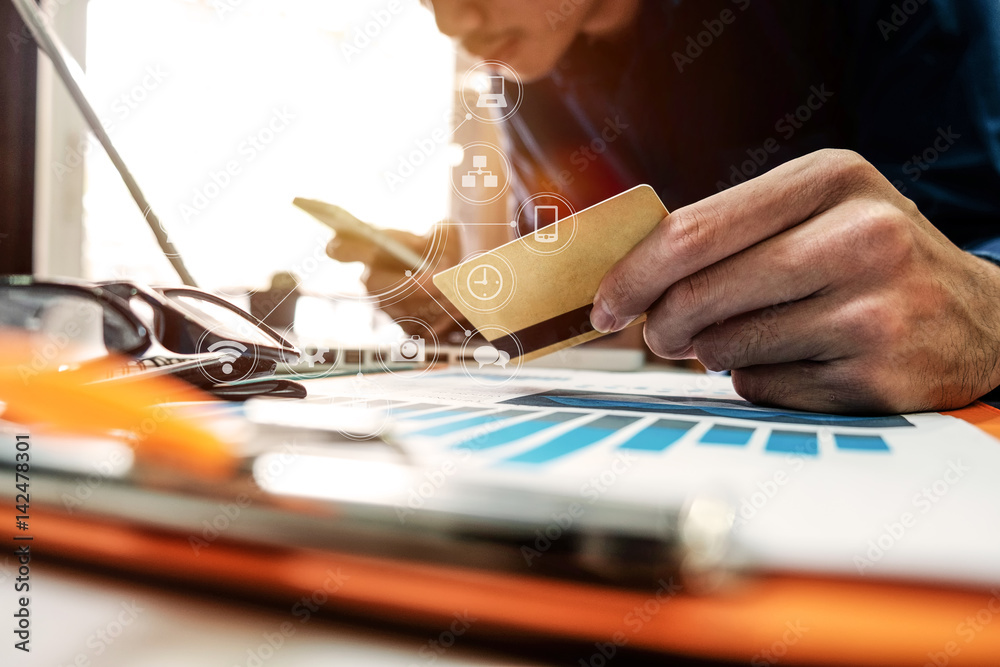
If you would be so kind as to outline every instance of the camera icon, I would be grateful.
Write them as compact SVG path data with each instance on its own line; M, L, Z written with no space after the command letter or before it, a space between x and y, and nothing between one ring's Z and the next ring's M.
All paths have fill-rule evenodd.
M390 361L403 363L410 362L423 362L425 359L425 340L418 335L414 335L408 338L390 345Z

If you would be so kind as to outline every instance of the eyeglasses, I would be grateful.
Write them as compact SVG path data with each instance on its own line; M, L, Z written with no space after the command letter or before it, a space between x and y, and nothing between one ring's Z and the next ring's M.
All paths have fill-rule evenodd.
M297 348L265 324L224 299L195 288L150 288L126 281L91 283L63 281L41 281L29 276L0 276L0 327L11 327L40 334L58 348L73 347L78 361L116 353L140 359L141 368L171 366L169 372L203 387L239 382L272 375L280 362L293 363L301 356ZM164 351L182 357L164 356Z

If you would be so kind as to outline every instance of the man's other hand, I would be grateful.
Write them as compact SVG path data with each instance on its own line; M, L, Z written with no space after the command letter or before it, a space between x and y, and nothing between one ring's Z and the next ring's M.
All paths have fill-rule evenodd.
M439 337L460 329L455 320L463 321L461 316L434 285L431 279L433 275L457 263L461 257L460 241L455 233L449 236L446 224L424 237L397 230L384 230L387 234L421 254L428 264L411 278L406 276L407 267L372 243L345 236L336 236L327 246L327 254L334 259L343 262L362 262L367 266L362 278L370 295L378 301L378 306L395 319L412 318L425 322ZM401 326L410 334L427 333L425 329L416 324L404 321Z

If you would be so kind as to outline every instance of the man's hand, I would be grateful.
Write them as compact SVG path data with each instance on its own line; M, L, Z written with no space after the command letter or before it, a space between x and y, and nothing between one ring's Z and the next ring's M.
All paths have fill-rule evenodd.
M958 408L1000 385L1000 268L955 247L869 163L853 152L823 150L782 165L764 175L670 214L604 278L594 302L593 326L601 331L618 330L649 309L644 336L652 351L668 359L697 357L709 370L731 369L736 392L753 402L823 412L874 412L895 413Z
M384 230L391 236L420 253L428 264L412 278L405 276L406 268L397 260L369 242L341 236L336 237L327 245L327 255L341 262L364 262L366 270L362 278L370 295L378 301L378 305L393 318L414 318L426 323L439 337L458 329L455 319L462 321L461 316L433 284L432 275L456 264L461 258L460 242L456 235L449 236L446 225L442 225L436 232L423 237L397 230ZM422 327L403 322L403 328L410 334L427 333Z

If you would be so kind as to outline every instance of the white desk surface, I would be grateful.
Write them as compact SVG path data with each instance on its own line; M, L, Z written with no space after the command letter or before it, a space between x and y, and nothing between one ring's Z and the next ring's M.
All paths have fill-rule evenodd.
M438 653L428 644L441 633L412 631L407 633L340 623L335 618L313 616L306 623L275 605L268 607L181 591L171 591L165 587L33 561L31 571L31 654L15 650L10 620L15 604L13 558L4 563L0 559L0 613L6 619L0 653L0 665L15 667L259 667L399 666L406 667L525 666L546 664L495 653L456 638L453 646ZM289 621L295 632L278 642L282 624ZM266 635L281 646L270 652Z

